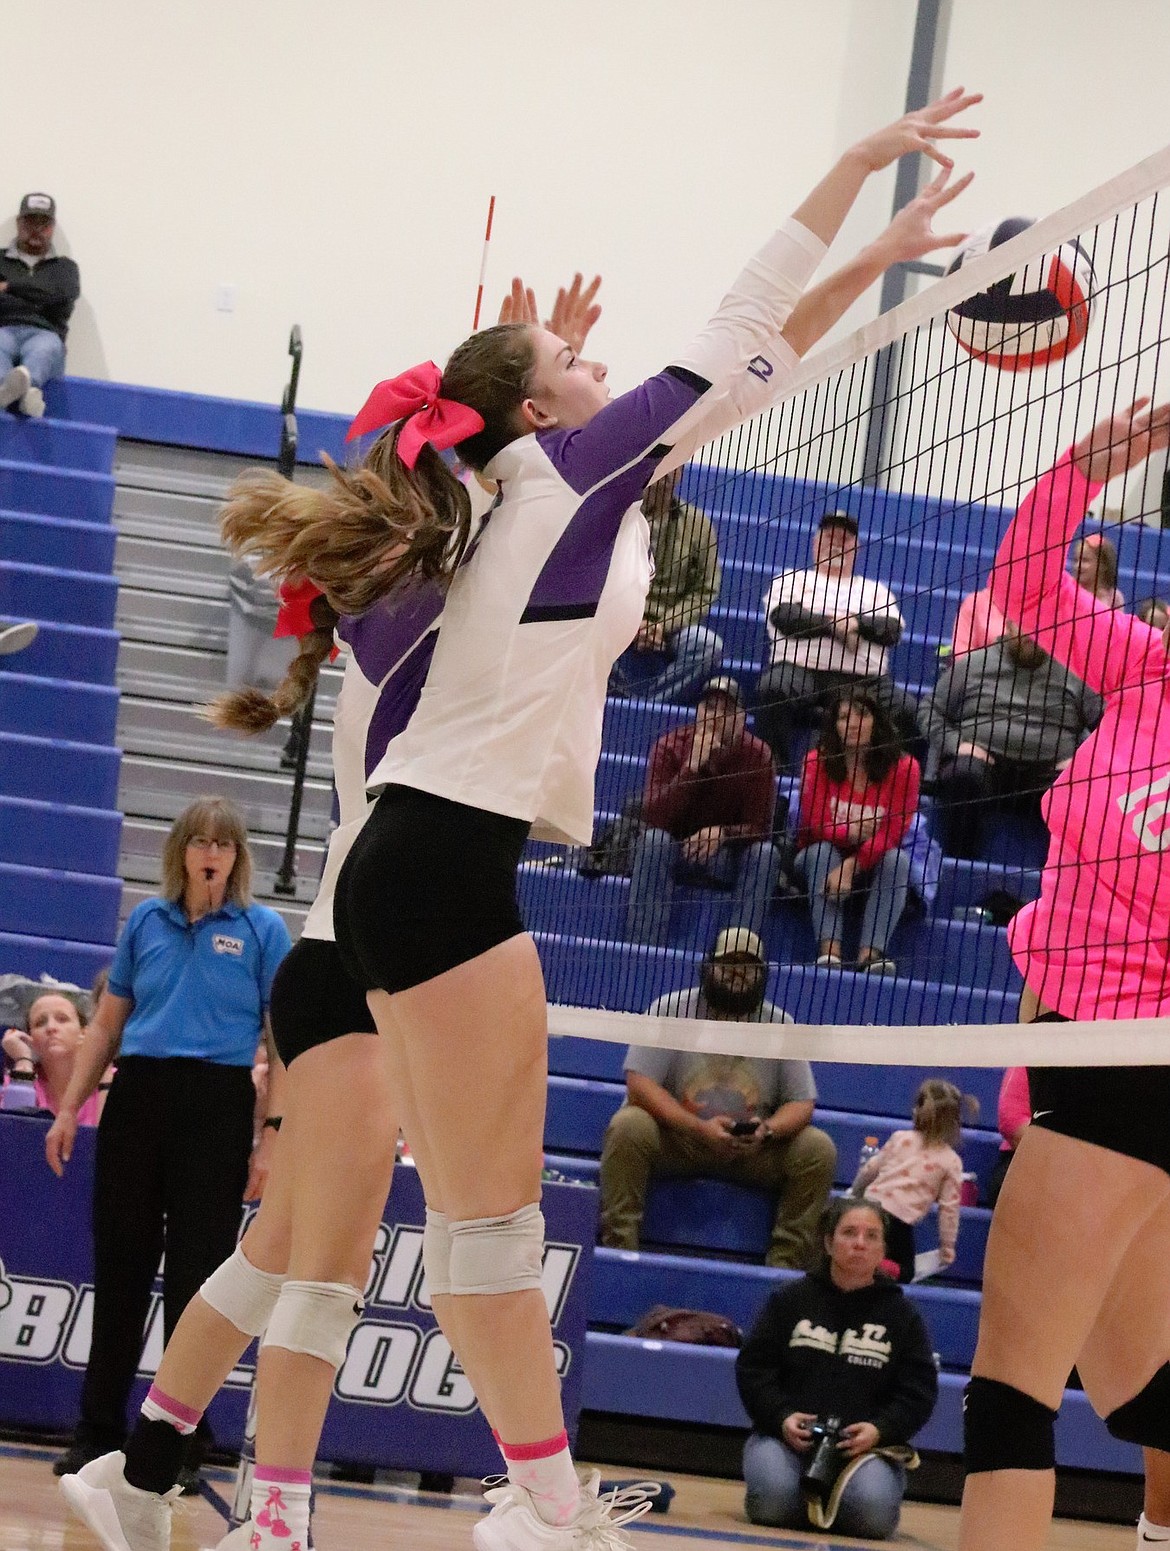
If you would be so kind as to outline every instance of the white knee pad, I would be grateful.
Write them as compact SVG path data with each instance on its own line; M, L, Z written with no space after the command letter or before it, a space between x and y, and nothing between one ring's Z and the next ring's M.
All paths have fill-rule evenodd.
M344 1361L349 1338L365 1309L361 1290L347 1284L286 1280L271 1318L262 1344L314 1356L336 1368Z
M238 1245L233 1254L218 1267L199 1289L203 1300L244 1334L254 1337L263 1333L271 1317L285 1279L283 1274L264 1272L253 1266Z
M507 1216L449 1222L450 1250L450 1292L459 1296L497 1294L540 1289L545 1227L543 1215L538 1205L532 1203Z
M452 1290L450 1273L451 1243L448 1217L427 1207L422 1252L428 1295L432 1298L437 1294L450 1294Z

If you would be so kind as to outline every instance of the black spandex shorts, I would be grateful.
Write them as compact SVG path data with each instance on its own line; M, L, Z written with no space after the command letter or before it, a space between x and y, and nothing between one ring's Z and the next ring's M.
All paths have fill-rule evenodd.
M1028 1067L1029 1092L1034 1124L1157 1167L1170 1174L1170 1066L1137 1067ZM1039 1015L1034 1021L1051 1023L1071 1021L1056 1012Z
M516 872L530 826L527 821L501 816L408 787L390 786L381 794L342 868L335 897L334 918L337 941L347 972L363 988L397 992L416 986L478 956L524 930L516 897Z
M281 963L274 978L270 1001L270 1013L276 1050L287 1067L302 1052L351 1033L377 1033L366 1000L365 991L347 975L335 943L317 939L301 938Z

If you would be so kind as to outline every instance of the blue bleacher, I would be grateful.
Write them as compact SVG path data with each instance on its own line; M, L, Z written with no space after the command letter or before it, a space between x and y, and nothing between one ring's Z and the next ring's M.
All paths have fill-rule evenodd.
M48 418L36 422L0 413L0 620L32 619L40 629L31 647L0 662L0 969L36 975L47 973L87 983L112 954L121 902L118 856L121 816L116 808L120 755L115 745L118 693L115 682L119 636L114 627L118 585L113 575L116 533L111 521L114 487L112 472L117 436L113 426Z

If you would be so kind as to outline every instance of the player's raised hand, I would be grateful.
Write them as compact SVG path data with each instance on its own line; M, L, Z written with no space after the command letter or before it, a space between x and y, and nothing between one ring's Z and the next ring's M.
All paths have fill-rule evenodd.
M959 86L923 108L907 114L893 123L863 138L854 148L871 171L881 170L908 153L923 153L945 168L953 167L953 160L935 143L941 139L977 138L981 131L969 126L959 126L948 122L982 100L982 94L967 92Z
M511 288L502 301L498 318L498 324L510 324L514 323L539 324L539 314L533 289L526 287L520 277L513 277Z
M562 287L558 291L551 317L546 324L547 328L571 346L575 352L581 352L589 333L601 315L601 306L594 301L601 283L600 275L595 276L588 286L583 287L583 275L578 271L568 289Z
M1150 407L1150 398L1142 397L1127 406L1104 417L1072 449L1072 460L1089 480L1104 483L1124 473L1146 459L1152 452L1170 447L1170 402Z
M936 215L960 195L970 184L974 175L971 171L950 184L951 167L944 168L918 195L898 212L878 242L883 248L889 246L891 253L890 262L909 261L939 249L954 247L965 239L966 232L936 233L932 224Z

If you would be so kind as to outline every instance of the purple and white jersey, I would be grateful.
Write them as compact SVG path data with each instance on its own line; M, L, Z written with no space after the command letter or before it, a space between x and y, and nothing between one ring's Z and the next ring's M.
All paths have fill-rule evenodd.
M392 610L376 609L341 626L367 681L380 687L367 738L367 785L371 794L398 783L531 823L535 837L588 844L593 830L593 779L601 745L602 717L609 672L641 623L651 574L648 525L638 506L647 483L774 399L796 359L779 334L824 251L824 244L790 220L748 265L704 332L673 365L604 407L584 428L533 433L503 448L484 471L500 490L445 598L423 585L399 595Z

